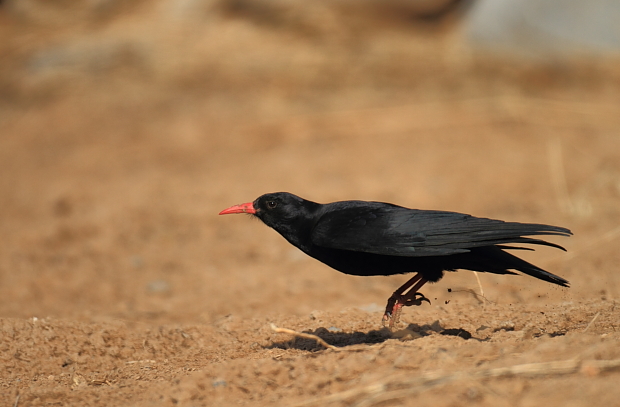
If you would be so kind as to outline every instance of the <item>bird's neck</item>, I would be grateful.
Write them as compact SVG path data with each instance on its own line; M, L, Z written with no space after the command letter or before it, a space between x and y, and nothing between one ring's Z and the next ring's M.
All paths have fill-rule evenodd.
M317 214L320 209L320 204L311 205L306 204L305 209L307 213L288 220L272 227L285 238L288 242L307 253L312 245L311 242L311 238L312 232L318 218Z

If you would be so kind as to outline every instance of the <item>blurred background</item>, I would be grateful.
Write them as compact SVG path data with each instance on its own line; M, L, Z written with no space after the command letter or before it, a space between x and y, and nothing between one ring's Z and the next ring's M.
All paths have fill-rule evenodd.
M415 0L324 0L308 2L292 0L92 0L86 1L2 0L0 12L0 317L118 318L151 322L187 321L210 322L230 313L247 317L280 313L302 315L315 309L338 310L351 306L380 312L388 295L405 280L404 276L363 278L342 275L299 253L274 232L247 217L217 217L220 210L268 192L288 191L317 202L352 199L387 201L414 208L450 210L514 221L550 223L571 228L576 236L553 241L568 247L569 253L543 248L523 257L571 281L572 289L564 290L524 277L480 275L487 299L497 303L619 298L620 130L620 6L617 1ZM424 292L440 301L477 302L466 290L479 288L472 272L458 272Z

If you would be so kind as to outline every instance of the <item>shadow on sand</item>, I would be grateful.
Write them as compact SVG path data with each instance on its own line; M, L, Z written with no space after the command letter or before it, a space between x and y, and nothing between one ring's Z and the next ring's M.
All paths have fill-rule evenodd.
M328 328L321 327L314 330L305 330L303 333L317 336L329 344L338 347L344 347L353 345L366 344L370 345L384 342L390 339L409 340L413 340L434 334L439 334L449 336L456 336L467 340L472 338L471 333L461 328L454 328L444 329L437 321L430 325L424 325L410 324L405 328L400 330L392 331L387 328L382 328L378 330L372 330L368 332L343 332L337 328ZM309 338L294 337L286 341L276 342L265 348L272 349L293 349L309 351L315 351L325 349L314 340Z

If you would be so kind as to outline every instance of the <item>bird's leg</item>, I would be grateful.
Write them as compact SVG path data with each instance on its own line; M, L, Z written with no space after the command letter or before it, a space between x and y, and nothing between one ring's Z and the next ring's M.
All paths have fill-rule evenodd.
M422 274L416 273L413 277L396 290L388 300L385 313L383 318L384 322L392 318L392 312L399 299L402 297L403 293L416 283L422 279Z
M417 273L417 274L396 290L388 300L385 312L383 318L383 326L387 324L389 328L393 328L394 324L398 323L403 306L421 305L422 300L431 303L425 296L417 291L420 288L428 281L421 274ZM407 290L408 292L404 294Z

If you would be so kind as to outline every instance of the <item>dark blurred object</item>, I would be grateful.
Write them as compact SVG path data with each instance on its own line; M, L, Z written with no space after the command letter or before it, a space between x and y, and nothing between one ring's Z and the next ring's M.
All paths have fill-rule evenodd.
M466 1L462 0L361 0L323 1L308 3L295 0L220 0L217 7L228 17L245 18L259 24L274 26L280 26L300 24L314 16L329 18L328 13L321 13L321 9L339 10L342 18L357 19L364 17L369 20L399 20L408 22L421 21L437 21L450 14Z
M368 0L364 2L356 1L349 1L350 6L354 6L366 3L375 10L402 16L414 20L423 20L432 21L439 20L457 10L459 5L469 2L464 0L390 0L386 1L378 0Z

